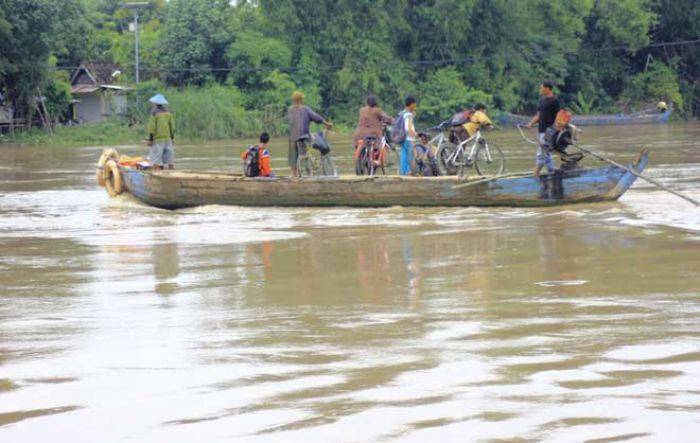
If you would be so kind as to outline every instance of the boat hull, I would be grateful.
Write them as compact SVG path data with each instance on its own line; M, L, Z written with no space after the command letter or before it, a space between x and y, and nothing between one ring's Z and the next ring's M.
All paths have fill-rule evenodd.
M536 178L532 176L506 177L465 181L455 177L432 177L428 178L388 176L363 177L247 178L232 174L167 171L147 171L121 167L125 190L149 205L169 209L208 205L270 206L342 206L365 207L415 206L548 206L574 203L617 200L632 184L637 177L622 168L610 167L561 171ZM630 166L641 172L647 164L648 156L645 152Z
M574 115L572 118L572 124L579 126L595 126L618 125L643 124L656 124L668 122L672 111L668 110L662 113L633 114L627 115L623 114L615 115L594 115L590 116L584 115ZM533 116L528 116L512 114L505 114L500 117L499 124L506 126L527 125Z

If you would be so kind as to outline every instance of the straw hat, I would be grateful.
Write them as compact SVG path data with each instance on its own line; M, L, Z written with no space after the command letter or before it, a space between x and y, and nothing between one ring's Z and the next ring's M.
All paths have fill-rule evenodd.
M148 100L153 104L158 105L166 105L169 103L168 102L165 97L161 94L157 94L152 97Z

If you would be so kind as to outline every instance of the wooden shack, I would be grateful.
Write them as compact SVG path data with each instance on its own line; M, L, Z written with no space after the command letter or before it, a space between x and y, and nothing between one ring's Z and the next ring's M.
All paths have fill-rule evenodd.
M125 115L127 108L127 87L117 84L121 71L116 65L104 63L94 64L83 64L75 70L71 78L71 91L73 96L72 107L72 119L78 122L98 122L113 116Z

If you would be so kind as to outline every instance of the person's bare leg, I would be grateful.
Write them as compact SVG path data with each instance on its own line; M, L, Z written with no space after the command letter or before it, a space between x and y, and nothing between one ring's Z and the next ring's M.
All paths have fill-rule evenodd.
M291 167L292 177L298 177L298 172L296 167L293 166Z
M534 174L535 178L539 178L541 169L543 165L537 165L534 170Z

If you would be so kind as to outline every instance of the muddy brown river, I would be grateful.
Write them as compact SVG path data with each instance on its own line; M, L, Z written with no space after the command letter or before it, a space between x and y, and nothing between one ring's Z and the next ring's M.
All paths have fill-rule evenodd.
M58 441L85 442L436 442L495 441L600 442L698 442L700 433L700 209L640 181L618 202L539 209L485 208L288 209L209 206L173 212L150 208L127 196L112 199L94 183L94 165L102 149L4 146L0 146L0 442ZM700 200L700 123L669 125L585 129L582 143L624 162L631 161L643 145L651 151L649 175ZM248 140L175 147L179 169L241 170L238 156ZM487 134L506 151L509 172L531 168L533 152L513 131ZM336 162L347 172L352 158L344 140L334 139ZM274 141L273 168L284 172L284 140ZM124 154L145 153L144 147L117 147Z

